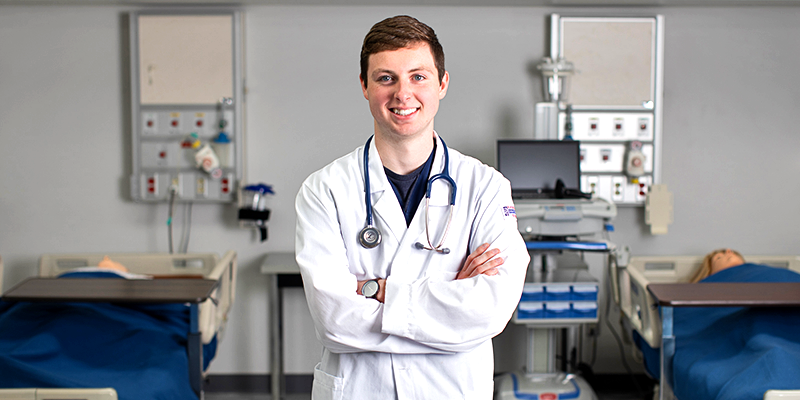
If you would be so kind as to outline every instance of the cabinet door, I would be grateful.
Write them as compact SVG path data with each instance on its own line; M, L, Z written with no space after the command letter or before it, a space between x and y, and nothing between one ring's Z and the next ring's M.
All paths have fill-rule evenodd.
M233 68L233 21L231 15L140 15L138 22L138 40L140 101L142 105L155 104L217 104L223 97L232 98L234 89Z
M576 107L639 109L652 109L655 96L656 40L656 20L652 18L569 18L565 17L560 19L560 53L569 61L573 63L576 70L569 92L568 102Z

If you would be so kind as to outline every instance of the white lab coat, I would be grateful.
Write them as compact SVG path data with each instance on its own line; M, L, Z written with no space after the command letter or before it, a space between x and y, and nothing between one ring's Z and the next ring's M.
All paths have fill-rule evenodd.
M369 149L369 168L374 224L382 233L382 243L374 249L366 249L358 243L358 234L366 224L363 164L363 146L309 176L300 189L296 201L297 218L296 253L304 283L305 292L318 337L324 346L322 361L315 367L312 399L331 399L473 399L490 400L493 390L493 351L491 338L503 331L520 298L530 257L518 231L508 181L494 169L449 148L449 171L457 186L457 196L451 226L444 245L452 251L447 255L414 248L416 242L426 243L424 198L408 228L398 200L386 176L373 140ZM471 279L454 280L466 257L484 242L500 250L505 261L495 276L480 275ZM437 244L445 227L450 189L443 179L434 182L430 206L431 243ZM386 278L385 304L356 294L357 280ZM442 142L438 140L431 175L442 172L444 163Z

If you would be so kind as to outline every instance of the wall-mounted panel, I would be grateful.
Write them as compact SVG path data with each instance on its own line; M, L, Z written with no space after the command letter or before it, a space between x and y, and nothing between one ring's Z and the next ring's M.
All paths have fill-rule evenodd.
M131 195L135 201L167 201L174 192L178 201L230 202L235 200L235 193L243 174L243 85L241 17L237 11L188 13L144 12L130 14L131 38L131 56L133 173L131 177Z
M558 138L563 139L567 134L566 127L569 118L572 139L581 141L581 157L582 191L597 194L620 205L642 205L650 185L660 182L663 75L663 17L602 17L562 16L557 14L552 16L553 32L550 57L562 57L574 65L575 72L572 76L567 103L561 107L558 120Z

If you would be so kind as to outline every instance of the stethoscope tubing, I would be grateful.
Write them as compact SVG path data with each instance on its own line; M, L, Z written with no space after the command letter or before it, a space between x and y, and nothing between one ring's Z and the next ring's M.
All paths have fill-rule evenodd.
M426 236L428 247L419 242L415 243L415 248L435 251L444 254L449 254L450 249L442 247L449 230L452 219L453 211L455 203L457 186L455 182L449 174L449 153L447 145L443 139L439 137L443 145L444 157L444 165L442 173L431 176L428 182L425 198L425 222ZM429 229L429 203L431 195L433 182L440 179L445 180L451 187L451 193L449 201L449 208L447 221L443 235L438 245L434 246L431 241ZM364 161L365 205L367 217L367 225L359 232L359 242L366 248L375 248L380 242L380 232L373 226L373 208L371 202L371 190L369 174L369 161L368 154L370 150L370 145L374 135L371 135L365 144L363 157ZM369 239L369 235L377 236L376 240Z
M375 135L371 135L368 139L365 145L363 158L364 162L365 191L366 212L367 216L367 227L373 227L373 210L372 206L371 201L369 170L368 155L370 148L370 144L374 136Z

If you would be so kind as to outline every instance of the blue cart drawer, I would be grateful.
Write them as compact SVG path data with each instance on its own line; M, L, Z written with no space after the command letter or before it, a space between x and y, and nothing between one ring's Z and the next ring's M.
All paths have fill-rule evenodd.
M571 290L570 285L554 285L550 284L550 285L545 286L545 300L550 301L556 301L569 300L571 295Z
M571 297L572 300L581 301L597 301L598 297L598 284L573 284L572 288Z
M571 314L573 318L597 318L597 313L598 307L596 302L586 301L588 302L576 302L572 303Z
M521 301L541 301L545 300L544 285L535 283L525 283L524 286Z
M571 308L569 302L546 302L545 305L545 318L559 319L562 318L570 318L571 314Z
M539 319L544 318L544 303L540 302L520 302L518 306L517 315L517 319Z

